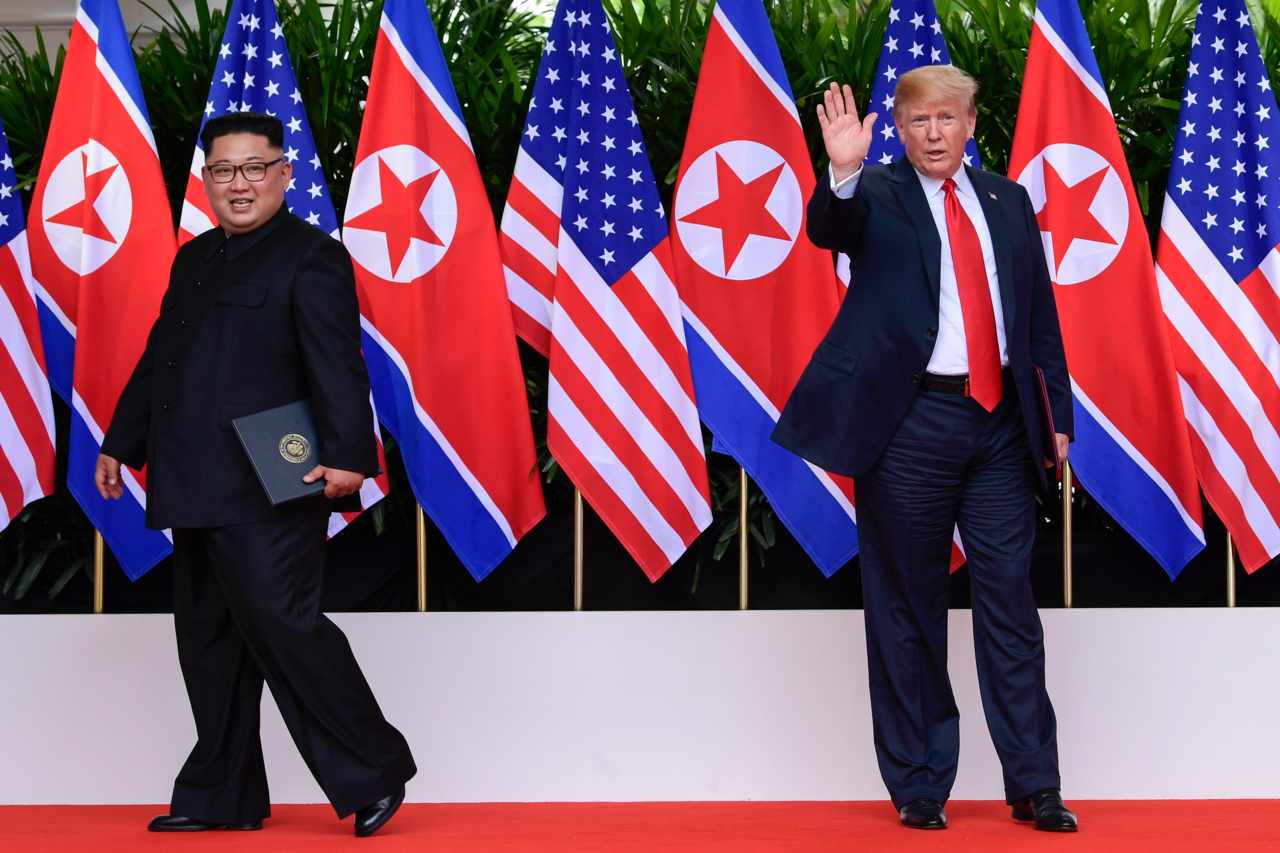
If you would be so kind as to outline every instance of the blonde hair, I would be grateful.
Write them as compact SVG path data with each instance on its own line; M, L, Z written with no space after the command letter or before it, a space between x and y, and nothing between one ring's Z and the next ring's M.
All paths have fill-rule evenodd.
M955 98L966 100L971 114L976 112L976 97L978 90L978 83L971 75L953 65L926 65L915 68L899 77L894 96L893 114L896 118L906 105L928 100Z

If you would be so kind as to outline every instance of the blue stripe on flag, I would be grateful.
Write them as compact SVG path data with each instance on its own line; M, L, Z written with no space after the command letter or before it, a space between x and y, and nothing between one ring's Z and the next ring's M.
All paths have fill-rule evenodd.
M128 35L116 0L81 0L81 7L98 28L98 49L124 87L143 119L149 124L149 118Z
M145 511L126 487L120 500L104 501L98 494L93 478L100 447L78 412L73 408L71 413L68 459L68 487L94 527L101 532L105 542L131 581L137 580L173 551L171 543L162 532L145 528Z
M829 577L858 552L856 526L803 460L769 439L776 422L756 401L693 328L686 323L685 328L700 416L715 436L714 449L721 449L739 461L763 491L776 513L825 576Z
M477 581L482 580L513 550L505 534L430 433L418 421L409 385L397 366L372 337L362 331L362 344L378 415L382 423L397 440L414 495L441 531L452 549Z
M1091 41L1076 0L1039 0L1036 9L1045 19L1059 38L1063 41L1083 69L1092 76L1105 93L1106 86L1102 78L1091 45Z
M430 14L423 0L387 0L382 12L391 22L412 57L431 81L460 122L465 122Z
M719 0L718 7L729 20L755 58L788 97L794 98L780 53L776 43L769 19L761 0Z
M75 338L63 325L42 300L37 298L37 310L49 382L54 391L70 406L71 400L75 345Z
M1075 422L1075 440L1070 451L1071 466L1084 488L1123 528L1159 562L1171 579L1175 579L1190 559L1203 549L1204 544L1187 525L1177 506L1124 449L1118 445L1079 401L1073 398Z

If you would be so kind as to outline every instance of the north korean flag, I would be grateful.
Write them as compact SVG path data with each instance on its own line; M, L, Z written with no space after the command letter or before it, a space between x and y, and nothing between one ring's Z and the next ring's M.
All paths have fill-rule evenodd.
M129 576L136 579L172 550L166 533L145 529L145 485L141 472L122 471L126 493L120 501L102 501L92 478L101 441L121 391L141 353L164 292L176 244L167 195L129 40L116 0L81 0L77 9L32 204L29 231L32 269L47 292L40 297L41 322L51 385L71 406L68 470L68 486Z
M829 576L857 552L852 482L819 469L769 440L781 409L838 308L845 290L836 277L829 254L813 246L804 236L805 203L816 183L793 95L761 0L720 0L714 8L674 198L672 246L700 417L714 435L716 449L734 456L763 490L776 512L821 570Z
M361 307L364 350L379 418L398 440L414 495L477 581L485 577L545 513L525 391L491 210L462 114L427 8L420 0L386 0L378 32L366 108L344 218L343 239L354 261Z
M1073 390L1076 438L1070 454L1073 467L1085 489L1174 577L1204 545L1200 504L1192 455L1154 272L1148 233L1135 195L1109 101L1076 0L1041 0L1036 11L1010 164L1010 175L1027 188L1036 212L1058 307Z

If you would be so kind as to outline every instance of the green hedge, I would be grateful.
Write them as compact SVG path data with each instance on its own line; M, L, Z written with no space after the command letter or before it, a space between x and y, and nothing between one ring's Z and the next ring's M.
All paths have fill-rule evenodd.
M1193 0L1084 0L1082 7L1125 145L1140 201L1148 216L1158 211L1168 167L1197 3ZM510 176L527 103L527 85L539 59L546 17L519 10L511 0L427 0L448 59L494 209L499 212ZM381 5L377 0L278 0L279 14L337 209L342 210L362 114L361 109ZM673 185L693 97L711 5L707 0L606 0L656 174L668 196ZM176 216L227 12L199 0L188 17L170 0L154 10L163 22L159 29L135 33L137 62ZM821 147L812 108L831 79L852 82L863 104L875 69L888 12L888 0L775 0L766 3L816 161ZM938 0L938 11L954 62L976 74L982 86L977 140L987 168L1004 170L1015 122L1033 5L1029 0ZM6 124L22 188L33 185L61 69L62 51L27 50L8 33L0 43L0 116ZM1266 64L1274 69L1280 56L1280 25L1273 13L1256 5L1254 19Z
M1194 0L1083 0L1082 8L1123 140L1140 202L1154 233L1167 176L1197 4ZM537 68L551 0L540 15L517 9L513 0L427 0L445 52L495 213L500 213L513 166L528 100L528 83ZM289 51L337 210L343 209L362 116L363 100L381 8L381 0L276 0ZM605 0L661 191L669 204L687 127L711 5L707 0ZM176 219L230 1L221 9L199 0L187 17L171 0L154 10L164 23L133 35L137 62ZM813 108L830 80L850 82L865 105L888 17L889 0L765 0L816 163L822 152ZM1033 7L1029 0L935 0L954 62L975 74L981 83L977 139L985 166L1004 172L1016 117ZM11 33L0 36L0 114L8 133L20 187L29 200L62 69L63 49L50 53L42 39L29 51ZM86 564L88 528L64 493L32 506L0 539L6 570L0 593L21 596L50 563L53 595ZM715 556L719 559L736 535L737 468L723 457L709 454L713 499L719 518ZM1251 6L1264 60L1274 70L1280 57L1280 0L1266 0L1272 7ZM751 531L757 558L774 542L774 517L758 491L751 496ZM527 372L535 432L545 436L545 369L532 361ZM556 469L542 447L544 469L551 480Z

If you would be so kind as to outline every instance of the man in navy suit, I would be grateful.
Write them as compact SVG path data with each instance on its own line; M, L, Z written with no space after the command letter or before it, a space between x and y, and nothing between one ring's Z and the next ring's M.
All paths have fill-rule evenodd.
M785 406L773 439L822 468L855 477L875 747L881 772L903 825L924 829L946 828L944 806L955 779L959 745L958 713L947 674L948 572L953 530L958 523L971 577L974 636L981 696L1014 818L1051 831L1076 831L1077 821L1061 802L1054 712L1045 687L1043 635L1029 579L1036 490L1049 488L1045 465L1065 458L1072 424L1070 387L1055 305L1034 210L1025 191L1014 181L963 165L964 150L976 122L976 81L953 66L924 66L903 75L896 91L892 117L907 157L889 166L864 165L877 115L859 120L850 88L832 85L817 111L830 164L829 180L820 180L808 207L808 235L816 245L849 254L853 279L847 298ZM1052 420L1041 405L1037 368L1043 373Z

